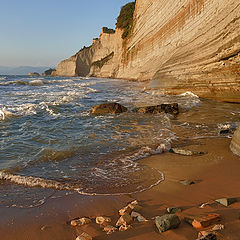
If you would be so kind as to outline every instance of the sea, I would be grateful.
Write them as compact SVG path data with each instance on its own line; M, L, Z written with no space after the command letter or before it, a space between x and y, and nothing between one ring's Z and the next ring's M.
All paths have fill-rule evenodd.
M240 104L217 102L200 98L191 92L186 92L180 95L165 95L161 90L149 88L145 82L130 81L118 79L111 79L72 77L53 77L0 75L0 207L15 208L30 208L39 206L55 196L77 193L81 195L116 195L142 192L164 181L164 172L140 164L138 160L157 154L162 154L170 149L173 143L187 138L191 140L205 138L231 137L239 122L240 110ZM179 103L180 112L178 116L162 113L153 115L133 112L136 107L156 105L164 103ZM117 102L127 107L130 111L120 114L92 115L89 110L95 105L109 102Z

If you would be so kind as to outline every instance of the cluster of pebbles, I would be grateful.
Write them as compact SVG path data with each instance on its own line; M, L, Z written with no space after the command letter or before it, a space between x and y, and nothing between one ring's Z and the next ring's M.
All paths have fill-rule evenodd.
M177 214L182 212L182 208L178 207L170 207L166 209L167 214L161 216L157 216L148 221L144 216L139 213L142 209L137 200L134 200L121 209L119 211L119 218L114 225L110 217L102 216L97 216L94 220L103 230L107 234L111 234L118 231L126 231L132 228L132 223L137 222L142 223L154 220L155 225L159 232L160 233L173 229L177 228L181 224L181 220ZM197 215L187 215L184 217L184 221L189 224L197 230L198 230L198 240L218 240L218 231L224 229L224 225L220 224L221 218L220 214L214 213L209 214ZM93 223L93 219L82 217L70 221L71 226L75 227ZM233 198L224 198L213 201L226 207L237 201L237 199ZM85 232L81 232L83 233L77 237L76 240L93 240L92 236ZM207 205L211 205L211 201L207 203L203 204L199 207L204 209Z
M131 202L128 205L123 208L119 210L119 218L114 226L112 223L112 219L108 217L104 216L100 216L96 217L95 221L103 230L107 234L111 234L117 231L125 231L133 227L131 225L134 221L141 222L145 222L149 221L138 212L142 209L137 200L135 200ZM72 227L82 226L93 222L90 218L82 217L83 218L78 218L73 220L72 219L70 223ZM89 240L93 239L91 236L84 232L79 236L75 239L78 240Z

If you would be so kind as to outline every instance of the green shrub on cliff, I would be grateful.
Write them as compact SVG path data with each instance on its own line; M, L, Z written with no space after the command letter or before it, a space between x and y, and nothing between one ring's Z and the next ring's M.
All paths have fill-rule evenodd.
M106 28L108 27L103 27L102 29L103 33L114 34L115 32L115 30L114 29Z
M117 19L116 27L122 29L124 29L124 31L122 35L123 40L124 39L129 36L133 23L133 16L135 8L135 2L130 2L121 8L120 14Z

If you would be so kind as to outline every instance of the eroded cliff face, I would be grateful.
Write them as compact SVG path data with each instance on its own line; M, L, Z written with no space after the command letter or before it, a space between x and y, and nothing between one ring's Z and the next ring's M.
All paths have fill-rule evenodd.
M62 76L87 76L108 77L112 77L116 75L115 73L118 72L118 67L119 57L121 56L122 48L122 40L121 36L123 30L117 29L115 33L104 33L103 29L98 39L94 39L92 45L89 47L84 48L77 53L73 56L68 59L63 61L58 64L56 71L53 75Z
M68 73L71 75L82 75L82 71L78 70L85 64L90 68L88 68L90 76L105 77L111 77L142 80L151 80L150 85L168 93L178 94L188 90L203 97L213 98L230 101L240 101L240 0L136 0L136 6L134 16L134 26L133 31L129 39L123 43L121 36L121 30L117 30L115 34L101 34L99 40L90 47L85 55L81 52L67 60L60 63L57 69L57 74L62 75L68 75L60 73Z

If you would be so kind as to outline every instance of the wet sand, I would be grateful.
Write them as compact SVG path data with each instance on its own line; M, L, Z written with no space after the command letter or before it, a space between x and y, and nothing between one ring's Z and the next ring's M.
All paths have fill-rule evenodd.
M240 201L226 207L216 203L212 200L225 197L235 197L240 199L240 158L232 153L229 148L230 139L226 138L210 138L191 141L191 143L181 142L176 142L174 145L182 148L206 152L206 154L197 156L183 156L171 153L166 153L152 156L141 160L141 164L147 165L159 170L165 174L165 181L149 190L136 194L131 194L120 196L82 196L75 193L60 198L50 199L43 205L32 209L20 209L0 208L0 239L9 240L75 240L76 236L83 231L87 232L96 240L110 239L114 240L123 239L133 240L154 239L183 240L197 239L198 231L183 221L184 216L190 214L215 213L221 214L221 223L225 226L224 230L219 231L219 239L240 240ZM114 224L118 218L118 210L134 199L137 199L143 207L141 213L145 218L150 219L156 216L160 216L166 213L166 208L174 206L183 208L182 213L177 213L182 221L178 229L172 230L159 234L152 220L145 223L140 223L134 222L131 229L125 232L117 232L107 236L98 225L94 223L80 227L72 227L66 223L73 218L86 216L92 218L102 215L111 217ZM196 184L185 186L178 182L185 179L196 180ZM204 208L199 208L200 204L211 201L211 205Z

